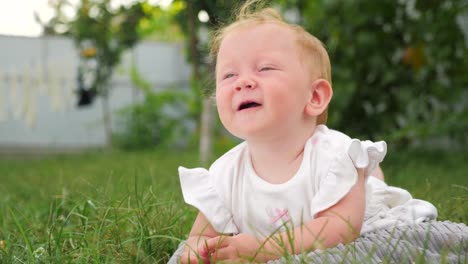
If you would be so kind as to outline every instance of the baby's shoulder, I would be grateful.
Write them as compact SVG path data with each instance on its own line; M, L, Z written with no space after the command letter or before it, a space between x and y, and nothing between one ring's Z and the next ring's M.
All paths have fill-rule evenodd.
M353 140L347 135L339 131L331 129L324 125L318 125L315 132L311 139L312 144L320 146L324 149L332 152L341 151L346 151L349 147Z
M321 163L327 163L324 161L334 161L342 164L352 162L356 168L364 168L366 176L373 171L383 159L387 152L387 144L383 141L374 142L367 140L352 139L347 135L338 131L330 129L323 125L319 125L311 139L312 145L316 146L311 148L313 153L315 153L315 157L319 157L321 159Z
M210 173L214 173L215 174L219 172L223 172L224 175L227 172L231 171L241 164L241 162L247 146L245 141L232 148L220 157L215 161L212 164L209 169Z

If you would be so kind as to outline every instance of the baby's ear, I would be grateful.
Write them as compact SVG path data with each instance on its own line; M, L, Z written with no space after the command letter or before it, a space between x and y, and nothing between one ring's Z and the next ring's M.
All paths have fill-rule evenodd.
M316 117L323 113L326 109L332 97L333 93L332 87L328 81L324 79L317 79L311 84L310 89L310 97L305 108L305 113L310 116L314 116Z

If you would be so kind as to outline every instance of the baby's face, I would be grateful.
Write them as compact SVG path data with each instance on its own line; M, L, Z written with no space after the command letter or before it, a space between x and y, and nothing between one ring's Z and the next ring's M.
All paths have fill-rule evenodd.
M274 23L250 25L235 29L227 34L221 43L217 58L216 79L216 99L219 116L224 126L234 135L242 139L259 138L282 135L303 124L306 105L311 96L310 91L311 80L310 71L301 63L299 49L294 32L288 28Z

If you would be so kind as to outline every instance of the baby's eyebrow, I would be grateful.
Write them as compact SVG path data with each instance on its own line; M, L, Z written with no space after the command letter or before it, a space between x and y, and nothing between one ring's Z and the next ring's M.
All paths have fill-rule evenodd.
M223 69L224 68L229 67L233 67L233 63L231 59L230 61L224 62L221 63L217 62L217 68Z
M215 73L218 74L222 74L227 72L231 72L234 71L235 67L230 64L225 63L227 64L216 65Z
M231 72L230 70L223 69L219 69L218 71L218 68L215 72L216 75L224 75Z

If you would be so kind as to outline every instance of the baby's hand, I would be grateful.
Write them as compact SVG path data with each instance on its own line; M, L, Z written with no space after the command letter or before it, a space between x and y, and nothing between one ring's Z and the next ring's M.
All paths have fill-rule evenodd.
M237 262L244 262L249 263L257 261L263 261L264 252L262 246L262 241L248 234L240 234L233 236L218 236L207 240L206 243L202 244L198 251L203 258L208 258L213 263L220 261Z
M183 252L180 257L179 262L179 263L184 264L192 263L193 264L199 264L198 259L195 252L186 248L185 248Z
M207 237L203 236L199 237L198 236L196 237L189 237L186 242L186 244L184 247L183 253L181 255L179 259L179 263L183 264L187 264L210 263L208 258L207 255L204 255L198 250L197 249L202 247L200 246L205 244L205 242L211 237ZM198 261L201 260L202 262Z

